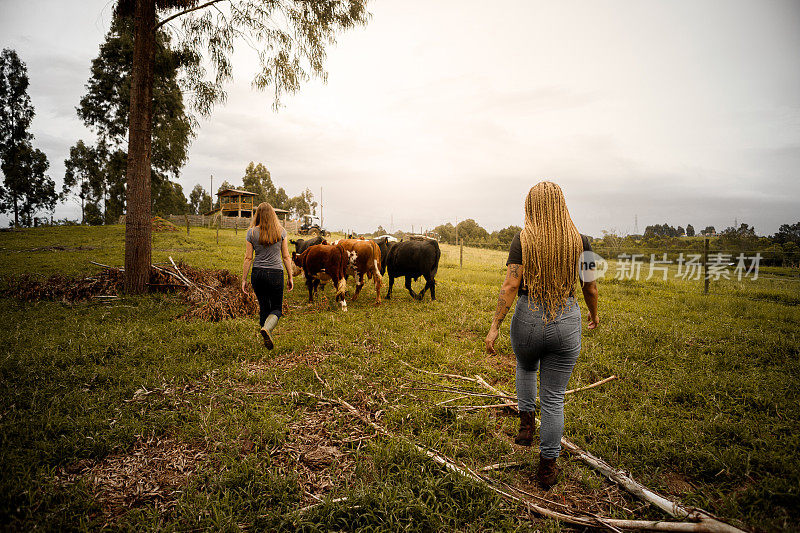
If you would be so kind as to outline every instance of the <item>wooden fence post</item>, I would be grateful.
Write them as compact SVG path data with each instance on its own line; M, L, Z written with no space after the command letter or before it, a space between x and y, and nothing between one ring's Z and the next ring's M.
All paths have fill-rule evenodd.
M460 248L460 268L463 268L463 238L459 238Z
M238 222L239 218L237 217L234 224L235 234L236 235L238 236Z
M190 228L189 218L188 214L185 214L185 220L186 224L187 236L189 236Z
M704 283L704 294L708 294L709 290L708 260L709 242L709 238L705 236L704 243L703 263Z
M217 223L216 232L216 243L219 244L219 233L220 227L222 223L222 218L221 215Z

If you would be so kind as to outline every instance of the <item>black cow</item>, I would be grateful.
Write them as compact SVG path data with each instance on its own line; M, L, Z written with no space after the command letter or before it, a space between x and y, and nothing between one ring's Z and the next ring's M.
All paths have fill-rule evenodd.
M386 271L386 262L388 258L389 250L393 247L395 243L389 241L387 237L383 237L379 239L372 239L372 241L376 243L381 253L380 272L382 277Z
M304 239L290 240L289 242L295 245L295 250L298 255L303 253L307 249L311 246L319 244L328 244L326 240L322 237L318 236L310 239Z
M385 262L389 276L389 286L386 298L390 300L394 278L405 276L405 287L413 298L421 301L426 290L431 289L431 299L435 301L435 276L437 272L440 253L438 242L432 239L418 240L403 241L393 244L388 251L387 258ZM426 282L425 286L419 294L415 294L411 287L412 277L415 282L422 275Z

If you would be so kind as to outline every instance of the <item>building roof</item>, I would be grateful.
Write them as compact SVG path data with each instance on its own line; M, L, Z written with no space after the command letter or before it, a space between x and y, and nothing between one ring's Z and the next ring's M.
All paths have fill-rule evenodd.
M233 189L231 188L226 188L218 191L217 196L226 196L231 195L229 196L237 195L256 196L256 194L249 191Z

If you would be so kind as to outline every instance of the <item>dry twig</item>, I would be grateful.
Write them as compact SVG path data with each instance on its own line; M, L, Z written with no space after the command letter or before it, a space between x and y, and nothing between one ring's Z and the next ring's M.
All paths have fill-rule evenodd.
M459 379L471 382L476 382L473 378L468 377L454 374L443 373L433 372L422 369L417 368L402 360L400 360L401 363L410 368L419 372L431 375L446 377L454 379Z
M525 506L528 511L532 511L543 516L586 527L605 527L615 531L621 529L685 532L730 532L745 533L734 528L728 529L716 529L712 526L719 524L730 527L726 524L719 522L712 524L708 522L668 522L612 519L593 516L584 517L576 516L542 507L520 496L516 496L494 485L492 480L473 471L468 467L458 464L453 460L435 450L425 448L411 441L407 441L416 449L446 469L484 485L504 498L518 504ZM352 414L381 434L391 437L393 435L380 425L370 420L348 402L338 399L330 400L343 406ZM512 490L524 495L524 491L508 486ZM325 398L308 393L303 393L319 399Z
M623 472L610 466L603 460L593 456L570 441L566 437L562 437L561 444L569 451L585 462L634 495L657 506L672 516L678 518L694 521L682 524L658 522L658 524L668 524L672 529L667 529L651 527L645 528L663 531L690 531L724 533L745 533L738 529L720 520L709 513L700 509L688 509L664 497L645 487ZM481 376L476 375L477 382L492 392L501 395L505 393L490 385ZM627 529L632 529L625 525L618 524L620 521L604 519L604 523ZM511 406L510 401L508 406L516 410L516 406ZM689 526L694 526L694 529L684 529Z
M599 381L583 387L572 389L565 391L565 394L571 394L582 391L586 390L602 385L615 379L617 379L617 375L613 375Z

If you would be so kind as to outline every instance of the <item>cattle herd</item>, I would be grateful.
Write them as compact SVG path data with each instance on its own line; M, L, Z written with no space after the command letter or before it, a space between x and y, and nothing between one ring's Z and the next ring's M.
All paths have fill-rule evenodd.
M386 237L379 239L341 239L330 244L320 236L309 239L290 240L296 246L292 256L293 276L304 275L309 293L309 302L313 302L314 293L330 281L336 292L334 297L343 310L347 309L346 297L347 279L352 275L357 282L352 300L356 300L364 284L364 277L374 281L376 292L376 304L381 302L382 275L388 272L389 284L385 298L390 300L394 281L398 277L405 277L405 286L413 298L422 300L424 293L430 288L431 299L435 301L435 278L441 253L437 241L429 238L414 238L406 241L392 242ZM410 283L422 276L426 283L419 295L413 291Z

